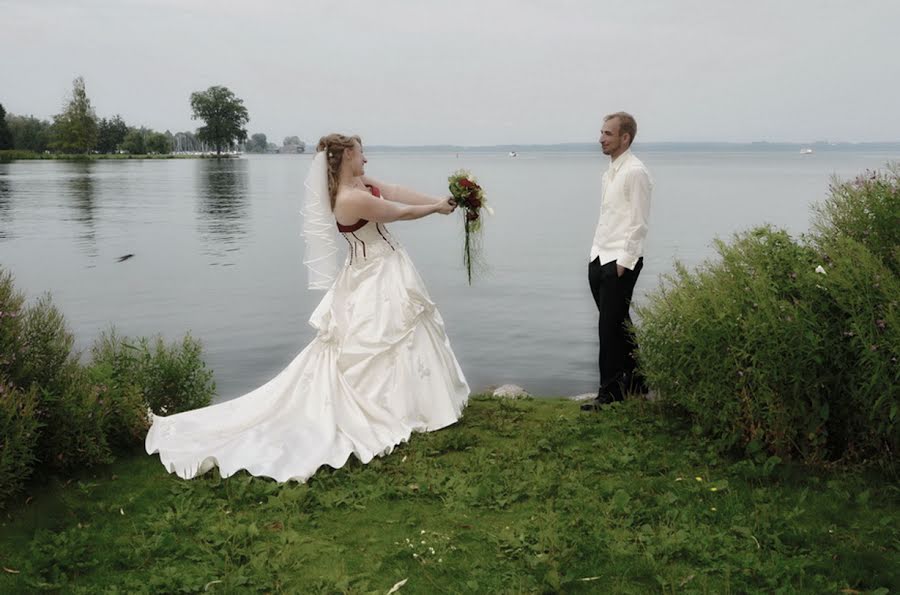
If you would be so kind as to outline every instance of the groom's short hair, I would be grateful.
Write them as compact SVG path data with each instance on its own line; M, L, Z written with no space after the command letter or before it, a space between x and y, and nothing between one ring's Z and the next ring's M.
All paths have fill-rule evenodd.
M637 126L635 118L631 115L629 113L620 111L606 116L604 118L604 122L611 120L609 119L618 118L620 125L620 133L628 133L630 136L630 140L629 144L633 143L637 132Z

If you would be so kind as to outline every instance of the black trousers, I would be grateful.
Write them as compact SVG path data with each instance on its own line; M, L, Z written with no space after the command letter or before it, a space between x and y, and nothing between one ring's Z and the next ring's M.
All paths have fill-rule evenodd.
M637 347L634 336L630 329L631 319L629 311L634 288L643 265L643 257L638 260L633 270L626 269L620 278L617 274L617 262L613 261L601 265L598 257L589 264L589 280L592 293L599 312L599 350L600 394L616 399L621 399L634 381L635 361L633 354Z

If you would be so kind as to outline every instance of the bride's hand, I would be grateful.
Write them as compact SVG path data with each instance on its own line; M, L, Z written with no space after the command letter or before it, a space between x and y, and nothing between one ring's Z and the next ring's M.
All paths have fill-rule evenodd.
M453 212L457 206L455 200L451 197L447 197L438 203L437 204L437 212L441 214L447 215Z

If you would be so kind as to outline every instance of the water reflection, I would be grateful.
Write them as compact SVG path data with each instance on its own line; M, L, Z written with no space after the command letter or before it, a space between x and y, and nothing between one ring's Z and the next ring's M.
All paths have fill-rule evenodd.
M90 257L97 257L96 226L96 188L92 173L96 163L92 161L66 162L67 184L68 194L75 211L74 220L81 224L82 230L78 239L78 243Z
M0 240L10 239L12 236L10 232L12 220L12 195L11 184L7 178L8 172L8 166L0 163Z
M247 235L246 221L248 216L248 161L240 159L204 159L198 161L199 173L198 178L198 203L197 208L200 231L209 254L222 257L239 249L241 240ZM220 264L229 264L227 259Z

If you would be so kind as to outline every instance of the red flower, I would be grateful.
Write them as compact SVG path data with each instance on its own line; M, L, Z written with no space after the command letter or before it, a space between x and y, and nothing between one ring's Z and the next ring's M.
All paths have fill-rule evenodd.
M474 221L478 219L479 215L477 211L470 210L466 212L466 217L468 221Z
M461 187L467 188L471 188L477 185L474 184L474 183L466 178L463 178L458 182Z
M482 205L482 201L476 196L472 196L467 201L467 206L472 209L480 209Z

